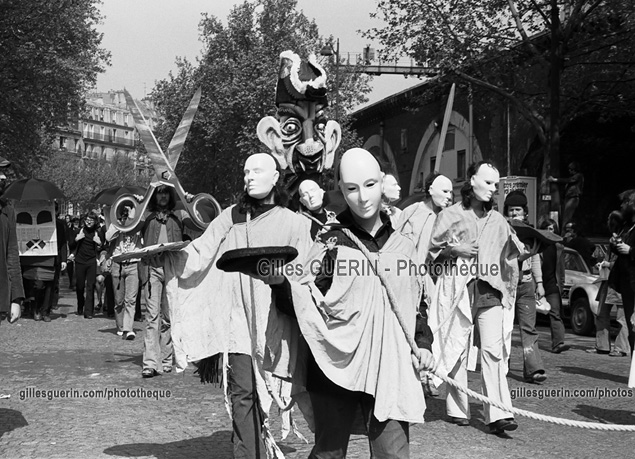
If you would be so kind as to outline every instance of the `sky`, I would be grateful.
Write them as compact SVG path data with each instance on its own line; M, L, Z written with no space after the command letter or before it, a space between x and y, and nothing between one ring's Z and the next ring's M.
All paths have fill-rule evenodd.
M201 54L202 44L198 38L198 25L203 11L226 22L227 15L237 0L104 0L100 10L105 17L98 29L104 34L102 46L111 52L111 66L98 77L96 90L102 92L127 88L136 99L150 93L156 81L166 78L170 71L176 71L176 56L185 57L192 62ZM379 47L360 36L357 30L365 30L382 23L369 17L376 8L376 0L298 0L298 7L307 17L316 21L320 34L325 37L332 36L340 41L340 54L345 57L347 53L358 54L368 44ZM419 83L416 78L397 75L374 76L372 84L373 91L369 96L369 104Z

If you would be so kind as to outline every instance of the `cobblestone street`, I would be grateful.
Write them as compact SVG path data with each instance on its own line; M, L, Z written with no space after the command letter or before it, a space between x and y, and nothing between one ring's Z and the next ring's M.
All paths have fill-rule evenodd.
M11 397L0 400L0 458L231 458L231 423L226 413L221 388L200 384L191 367L181 374L172 373L149 379L141 379L141 357L143 345L143 323L135 322L136 341L125 341L116 335L114 320L101 315L90 321L76 315L75 295L63 285L60 303L51 323L37 322L27 316L12 326L4 320L0 327L0 393ZM411 458L503 458L552 457L564 458L633 457L635 434L586 430L519 418L520 428L505 438L489 435L483 423L480 404L472 402L473 417L469 428L448 424L444 405L445 391L442 387L440 398L429 400L425 424L411 427ZM548 379L542 386L526 384L522 378L522 362L517 331L509 378L511 390L534 389L626 389L630 359L585 353L593 344L593 338L566 334L572 350L558 355L545 351L550 344L548 327L540 326L540 342ZM616 397L612 395L601 398L531 398L521 395L513 401L516 407L544 414L576 420L620 424L635 424L635 396ZM312 446L290 436L280 446L288 458L306 458ZM370 457L365 437L353 437L348 457L359 458ZM35 390L48 391L78 390L81 397L66 398L58 394L50 399L36 397ZM135 392L109 398L89 397L90 391L108 390ZM311 442L312 436L303 419L296 415L302 432ZM279 415L272 414L273 432L280 439ZM480 390L479 376L470 373L470 388Z

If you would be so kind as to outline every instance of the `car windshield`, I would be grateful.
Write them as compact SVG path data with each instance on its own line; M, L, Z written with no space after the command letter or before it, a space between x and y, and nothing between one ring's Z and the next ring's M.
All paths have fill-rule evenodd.
M584 273L588 273L588 270L585 264L583 259L579 253L572 251L567 250L564 254L564 259L565 269Z

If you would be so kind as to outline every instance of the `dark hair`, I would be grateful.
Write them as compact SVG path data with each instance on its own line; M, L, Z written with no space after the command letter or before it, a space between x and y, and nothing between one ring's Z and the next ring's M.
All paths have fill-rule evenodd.
M157 194L163 192L167 192L169 195L169 200L167 210L173 210L176 206L176 193L173 187L166 185L162 184L155 189L150 199L148 206L148 210L152 212L156 212L160 210L157 204Z
M460 191L461 192L462 200L463 207L470 208L471 204L471 199L474 197L473 188L470 182L472 177L477 174L481 166L486 165L498 171L497 167L493 163L489 161L479 161L470 165L467 171L467 179ZM485 211L489 211L493 205L493 196L492 200L483 203Z
M558 223L554 220L550 218L546 217L547 218L543 218L541 223L540 224L539 229L543 230L548 228L548 226L553 225L554 227L554 231L555 233L559 233L559 228Z
M579 162L575 161L572 161L567 165L576 172L581 172L581 166Z
M608 216L607 227L611 233L618 233L621 228L623 227L624 223L624 216L622 212L617 210L611 212Z
M436 178L443 175L437 172L431 172L425 179L423 184L423 188L424 198L427 199L431 199L431 195L430 194L429 189Z

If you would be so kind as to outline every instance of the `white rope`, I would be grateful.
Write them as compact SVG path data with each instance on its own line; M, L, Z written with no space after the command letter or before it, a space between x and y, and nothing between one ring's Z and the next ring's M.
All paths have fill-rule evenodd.
M624 431L635 432L635 425L623 425L596 423L583 421L578 421L543 415L505 405L499 402L477 393L458 383L453 379L436 371L431 373L433 373L443 381L460 391L482 402L508 412L533 419L556 424L580 428L611 431ZM373 270L380 280L386 291L389 300L390 306L396 317L401 327L407 341L416 357L420 360L420 351L413 338L407 330L405 321L397 307L397 302L391 287L381 271L375 270L373 263L369 263ZM372 261L370 253L359 239L348 229L342 227L342 230L358 247L367 258Z

